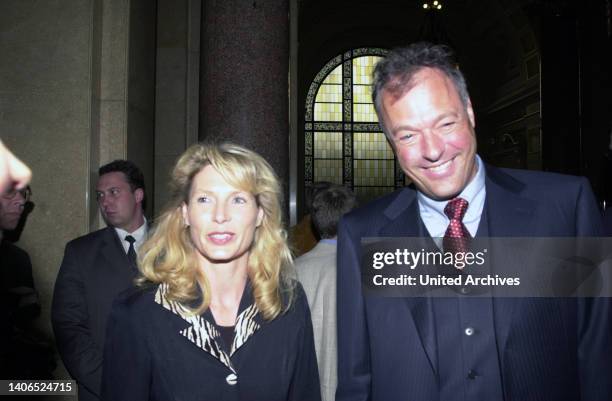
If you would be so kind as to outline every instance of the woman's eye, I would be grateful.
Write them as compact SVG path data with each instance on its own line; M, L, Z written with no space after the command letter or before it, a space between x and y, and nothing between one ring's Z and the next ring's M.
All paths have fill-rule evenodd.
M234 198L234 203L239 204L245 204L247 202L246 198L245 198L241 196L238 196Z
M207 203L209 200L209 198L205 196L200 196L197 198L197 202L200 203Z

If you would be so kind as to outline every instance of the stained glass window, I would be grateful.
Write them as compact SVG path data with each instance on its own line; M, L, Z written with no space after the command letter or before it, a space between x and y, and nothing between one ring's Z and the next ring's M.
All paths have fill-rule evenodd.
M315 99L314 114L316 121L342 121L342 73L341 66L338 66L328 75L320 86Z
M376 63L388 52L384 49L370 48L361 48L349 51L337 56L325 65L312 82L307 97L306 105L304 161L304 185L309 186L318 181L329 181L344 185L354 190L362 203L390 192L404 185L405 178L394 157L392 150L380 128L371 97L372 73Z

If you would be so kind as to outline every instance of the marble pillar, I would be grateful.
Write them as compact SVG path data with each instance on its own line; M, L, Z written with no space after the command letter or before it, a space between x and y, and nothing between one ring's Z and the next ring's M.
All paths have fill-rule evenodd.
M289 118L288 114L289 50L289 0L226 0L222 1L204 0L202 6L200 87L200 139L228 140L245 146L261 154L273 167L283 182L285 193L288 193L289 171Z

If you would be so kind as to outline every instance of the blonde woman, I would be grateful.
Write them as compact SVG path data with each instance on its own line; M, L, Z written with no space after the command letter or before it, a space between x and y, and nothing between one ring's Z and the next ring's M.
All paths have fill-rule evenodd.
M279 400L321 400L310 314L303 290L293 277L291 256L287 246L281 220L279 183L269 164L254 152L233 144L211 145L198 144L191 147L178 160L172 175L173 194L170 205L158 220L152 236L141 248L139 288L122 296L116 301L110 320L105 352L102 392L103 399L111 401L172 400Z

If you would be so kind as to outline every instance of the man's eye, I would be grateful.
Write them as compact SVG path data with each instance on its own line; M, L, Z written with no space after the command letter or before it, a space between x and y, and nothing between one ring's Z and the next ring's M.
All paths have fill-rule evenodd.
M118 196L119 195L121 191L118 189L113 188L113 189L110 190L110 194L114 197Z
M96 192L96 199L99 200L103 199L104 197L104 193L100 192Z
M455 126L456 122L454 121L447 121L449 122L444 122L441 126L442 129L445 130L449 130L453 128Z
M404 134L400 136L399 135L398 141L401 143L408 143L412 141L414 137L414 135L412 134Z

